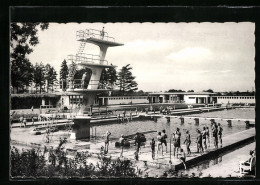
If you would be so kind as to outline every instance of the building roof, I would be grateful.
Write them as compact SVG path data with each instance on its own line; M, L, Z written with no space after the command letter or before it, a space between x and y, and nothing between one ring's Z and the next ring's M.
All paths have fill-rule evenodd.
M48 93L40 94L30 94L27 93L23 94L11 94L11 98L56 98L60 96L57 94Z
M203 92L160 92L156 93L149 93L149 95L214 95L217 93Z

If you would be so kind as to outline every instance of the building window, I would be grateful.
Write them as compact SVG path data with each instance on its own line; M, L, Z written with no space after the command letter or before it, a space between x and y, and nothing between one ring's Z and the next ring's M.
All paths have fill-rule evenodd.
M69 96L69 103L72 104L82 104L83 102L83 96Z

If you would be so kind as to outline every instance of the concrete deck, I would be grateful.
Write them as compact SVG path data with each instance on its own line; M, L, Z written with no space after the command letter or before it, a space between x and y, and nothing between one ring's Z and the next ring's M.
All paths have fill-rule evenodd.
M197 151L196 145L193 140L190 148L192 152L192 154L186 158L186 163L187 167L200 162L206 159L220 154L228 151L249 142L254 141L255 135L255 129L253 128L244 131L223 137L223 145L217 149L215 149L212 142L211 145L203 154L194 152ZM152 159L150 146L148 141L145 146L141 147L141 152L139 155L139 161L145 163L150 167L163 168L167 169L172 168L178 170L183 168L182 162L177 158L172 156L174 155L171 151L171 159L170 157L170 147L168 142L168 152L162 155L160 151L156 156L155 160ZM109 147L109 152L107 155L115 159L121 156L120 155L121 149L115 148L114 141ZM135 160L134 151L135 153L135 147L133 146L128 149L124 149L123 157L126 159ZM95 145L91 144L90 147L90 152L98 154L103 143L96 143ZM181 145L185 152L187 152L185 145ZM172 162L172 165L169 165L170 158ZM173 152L173 143L172 145L172 150Z
M150 141L147 141L145 146L142 146L139 155L139 161L135 161L135 156L134 154L136 149L133 144L128 148L124 148L123 157L122 159L128 159L136 163L141 168L145 169L149 167L148 171L156 173L162 172L165 170L172 169L179 170L183 168L183 164L178 158L173 156L173 143L171 146L171 157L170 154L170 143L168 143L168 152L162 154L160 150L155 156L155 160L152 159ZM197 150L195 141L193 140L190 147L192 154L186 158L186 163L187 167L191 166L212 157L217 156L222 153L224 153L242 145L254 141L255 135L255 127L244 131L229 135L223 137L223 145L217 149L214 148L213 143L210 143L211 146L203 153L196 153ZM96 140L92 138L91 141L79 140L81 141L71 140L64 146L67 150L69 155L73 156L77 152L83 151L87 151L91 153L92 157L87 160L94 161L98 161L97 157L100 152L100 148L104 146L104 142L100 139ZM18 139L11 139L11 145L25 147L29 147L44 148L44 146L51 146L56 147L60 141L55 140L51 143L47 144L42 141L43 136L31 136L36 139L31 139L27 142L23 142L19 137L15 137ZM107 155L112 157L112 159L116 159L120 157L121 148L115 148L115 141L109 143L109 151ZM183 141L181 141L181 148L187 153L185 145L182 144ZM22 130L26 130L30 128L22 128ZM170 166L169 161L171 160L172 164ZM23 132L20 136L23 137Z

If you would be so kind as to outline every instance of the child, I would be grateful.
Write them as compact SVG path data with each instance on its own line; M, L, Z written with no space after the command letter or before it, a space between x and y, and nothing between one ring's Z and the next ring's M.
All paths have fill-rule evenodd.
M185 165L186 160L186 156L184 151L181 147L180 149L180 153L177 155L181 157L179 158L182 162L184 166L184 167L186 171L186 163Z

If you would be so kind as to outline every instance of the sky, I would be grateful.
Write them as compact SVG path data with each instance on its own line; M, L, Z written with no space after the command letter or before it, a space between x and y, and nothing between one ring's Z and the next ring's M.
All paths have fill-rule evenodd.
M64 24L50 23L48 30L38 31L39 40L39 44L34 47L34 51L28 57L33 64L41 62L51 64L59 74L61 62L69 55L76 54L80 44L76 39L76 31L80 30L91 29L101 30L103 26L108 35L115 38L116 42L124 44L123 46L113 47L108 48L106 59L110 63L117 66L117 71L125 65L130 64L133 69L132 72L136 79L139 90L156 92L172 89L193 90L196 92L211 89L216 92L231 91L250 91L254 88L255 72L254 70L255 64L254 58L255 54L255 46L254 48L255 37L254 32L256 24L247 22L235 23L228 23L106 23L70 23ZM92 54L99 54L99 48L91 44L87 44L83 53Z

